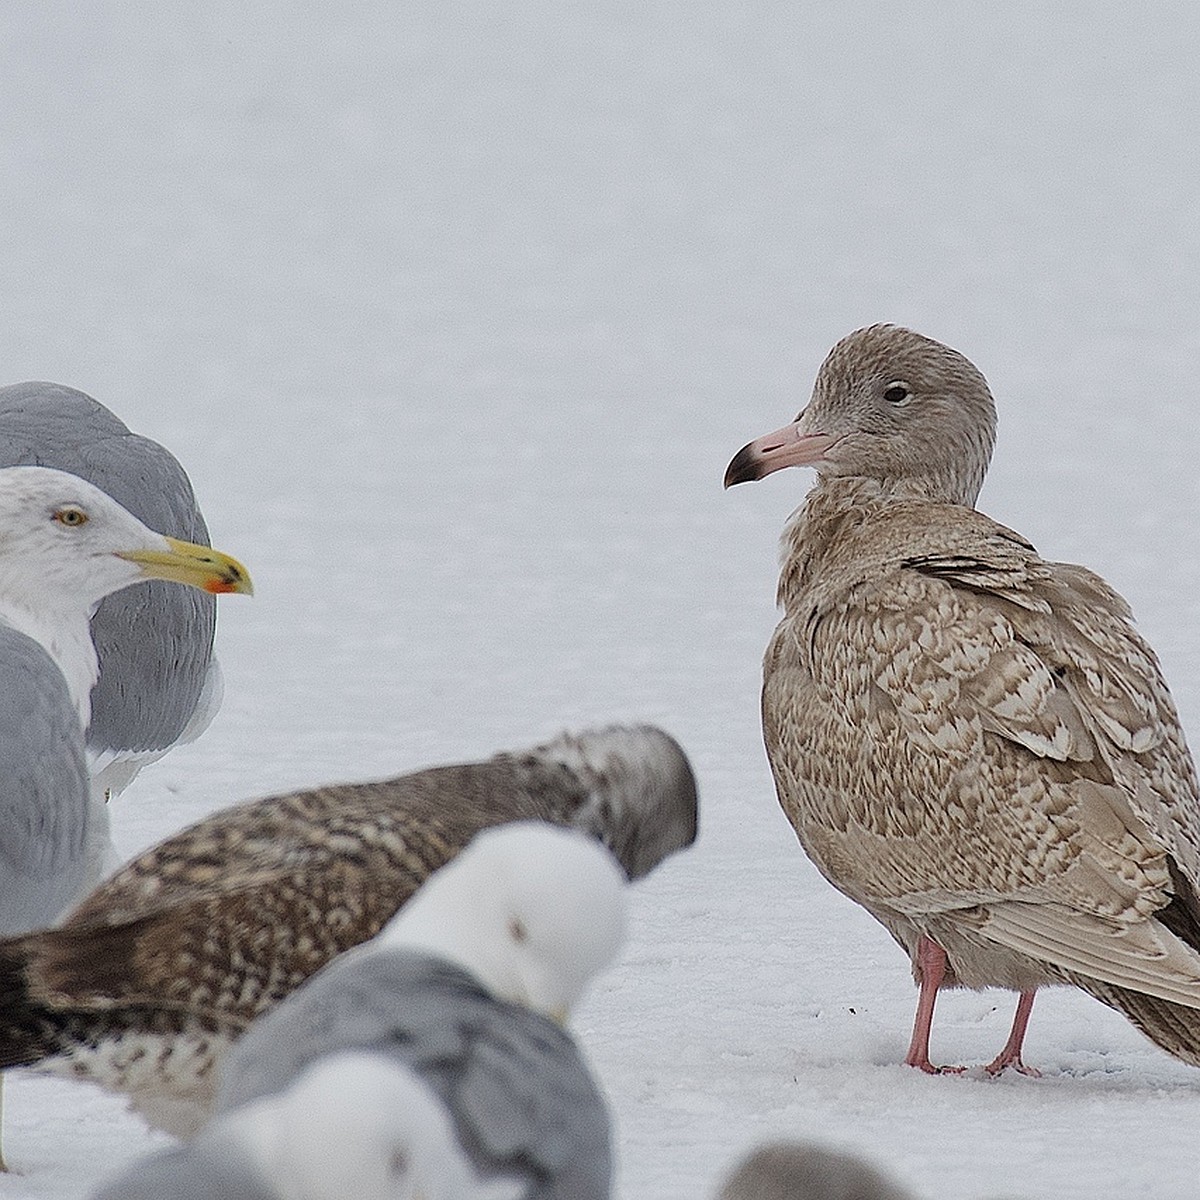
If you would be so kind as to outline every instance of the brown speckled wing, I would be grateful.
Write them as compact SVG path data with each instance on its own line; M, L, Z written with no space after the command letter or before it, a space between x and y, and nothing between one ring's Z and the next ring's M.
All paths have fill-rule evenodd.
M1169 903L1171 860L1194 882L1198 817L1195 779L1173 708L1153 655L1128 623L1126 606L1101 580L1080 568L1046 563L1005 529L959 507L897 504L880 521L859 528L833 570L810 551L809 584L794 594L766 658L764 725L782 802L809 852L832 881L863 903L912 918L1012 901L1067 906L1102 922L1109 935ZM1046 939L1037 956L1057 964L1063 958Z
M429 770L386 782L332 787L258 801L216 814L146 851L88 897L54 935L32 940L27 976L32 995L60 1006L99 1008L135 1003L186 1007L197 1015L211 1010L248 1021L283 996L335 954L374 935L430 873L459 852L479 830L506 819L565 817L571 801L570 789L556 791L559 811L504 762Z

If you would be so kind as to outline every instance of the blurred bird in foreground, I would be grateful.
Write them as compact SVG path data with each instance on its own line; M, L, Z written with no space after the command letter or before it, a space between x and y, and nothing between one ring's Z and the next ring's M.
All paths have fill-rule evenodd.
M435 873L378 936L335 960L253 1025L224 1062L217 1118L190 1144L139 1163L100 1193L99 1200L181 1195L219 1200L231 1194L290 1200L388 1200L397 1195L481 1197L485 1194L541 1200L604 1200L609 1196L611 1160L608 1112L574 1043L559 1025L591 979L614 958L624 934L625 876L608 852L581 833L535 822L517 822L481 833L459 857ZM419 1145L409 1101L415 1079L420 1124L430 1136ZM413 1181L409 1191L400 1191L397 1175Z
M799 1142L782 1141L763 1145L748 1155L739 1163L718 1194L717 1200L911 1200L910 1195L861 1159L853 1155Z

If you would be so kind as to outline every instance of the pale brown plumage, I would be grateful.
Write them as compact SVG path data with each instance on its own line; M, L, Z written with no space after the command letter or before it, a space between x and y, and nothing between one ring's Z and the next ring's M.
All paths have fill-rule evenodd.
M36 1065L125 1093L151 1123L185 1136L205 1122L215 1097L215 1071L224 1053L252 1021L339 953L375 935L428 876L464 848L480 829L514 820L542 820L586 831L608 846L632 878L642 876L663 858L694 840L697 820L696 784L686 757L671 737L651 726L592 729L483 762L434 768L378 783L325 787L224 809L144 853L100 887L56 929L0 942L0 1066Z
M946 984L1007 987L1027 993L1045 983L1073 982L1120 1010L1169 1052L1200 1066L1200 795L1186 740L1154 653L1132 627L1129 607L1103 580L1083 567L1045 561L1025 539L973 510L994 439L994 410L984 377L958 353L907 330L879 325L851 334L834 348L818 375L812 400L793 426L749 445L731 462L727 484L758 477L779 466L812 464L819 481L784 533L779 601L785 611L764 659L763 732L781 803L811 859L834 885L870 910L911 954L919 978L933 958L921 956L925 938L948 957ZM1013 1044L992 1066L1019 1065L1021 1023ZM930 1070L928 1058L915 1038L909 1061Z

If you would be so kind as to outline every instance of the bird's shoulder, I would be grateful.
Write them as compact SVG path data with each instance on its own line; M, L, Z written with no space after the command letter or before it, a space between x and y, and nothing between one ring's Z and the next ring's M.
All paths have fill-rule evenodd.
M0 388L0 466L39 465L63 470L89 480L158 532L195 541L207 540L189 479L176 458L158 442L131 432L127 425L101 403L75 389L47 382L28 382Z
M784 533L780 599L783 606L811 595L833 595L857 585L899 581L907 571L983 590L1021 589L1038 575L1043 564L1034 546L1017 532L966 506L921 499L892 499L885 501L870 497L854 503L826 498L818 490L797 512Z
M364 945L334 960L257 1021L233 1049L223 1073L217 1111L227 1111L287 1087L298 1074L319 1057L345 1050L374 1048L388 1050L414 1069L431 1064L458 1064L465 1053L464 1022L469 1026L491 999L471 975L435 956L414 952L386 952Z
M1085 567L1043 559L1028 540L972 509L898 503L856 531L845 549L858 567L836 566L812 584L808 603L797 606L804 636L801 643L813 653L812 667L835 672L830 682L843 689L849 676L864 677L894 699L919 696L925 704L983 718L988 728L1047 758L1090 760L1099 741L1109 753L1145 753L1183 735L1155 653L1134 627L1128 604L1105 580Z
M105 406L79 390L60 384L43 381L27 381L0 387L0 463L7 466L35 462L36 456L47 448L74 447L129 434L128 427Z

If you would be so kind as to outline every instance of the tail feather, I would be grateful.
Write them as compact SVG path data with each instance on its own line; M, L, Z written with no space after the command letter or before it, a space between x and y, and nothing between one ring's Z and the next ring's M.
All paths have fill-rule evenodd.
M0 941L0 1069L35 1064L122 1029L144 1029L148 1032L172 1030L181 1023L167 997L143 994L134 962L143 937L161 935L153 918L142 918L114 926L94 925L54 928ZM192 1020L203 1023L204 1014L198 1014Z
M32 1065L58 1052L65 1023L53 1008L34 998L30 992L27 968L36 950L38 933L0 941L0 1068Z
M1185 1006L1139 992L1084 977L1073 976L1071 980L1101 1002L1121 1013L1154 1043L1171 1055L1190 1065L1200 1067L1200 1009Z
M1200 1009L1164 1000L1140 992L1085 978L1074 977L1074 982L1099 1000L1122 1014L1157 1045L1175 1057L1191 1065L1200 1067ZM1200 900L1193 885L1174 864L1170 862L1174 893L1171 903L1155 914L1156 919L1195 951L1200 952Z

